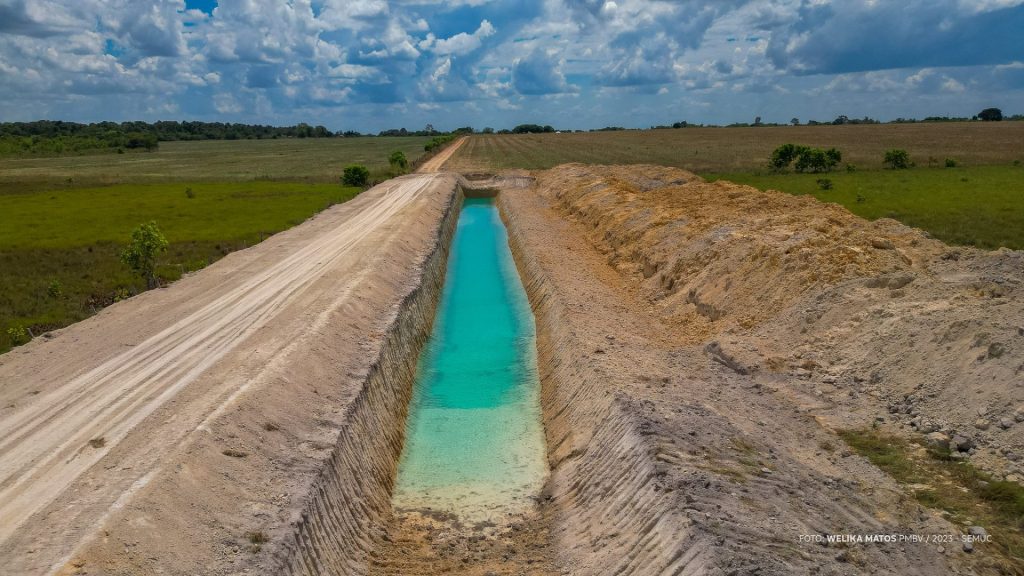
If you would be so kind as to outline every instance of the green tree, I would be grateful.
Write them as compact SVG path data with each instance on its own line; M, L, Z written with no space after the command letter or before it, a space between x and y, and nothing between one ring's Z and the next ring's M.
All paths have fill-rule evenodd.
M347 186L360 187L366 186L369 179L369 171L364 165L350 165L345 167L342 178L343 183Z
M776 170L784 170L808 147L787 143L778 147L773 151L769 161L769 166Z
M830 160L827 154L822 149L805 149L798 157L794 167L797 172L811 172L816 173L828 171Z
M398 169L403 171L408 169L408 160L404 152L400 151L394 151L389 158L389 163L393 168Z
M130 242L120 254L120 260L135 272L146 280L148 288L154 288L157 284L156 271L157 256L167 250L168 242L155 223L151 221L138 227L132 232Z
M884 163L888 165L892 169L906 169L910 167L910 159L909 154L906 150L900 149L890 149L884 153Z
M978 118L984 121L999 121L1003 120L1003 115L1002 111L998 108L988 108L983 110L978 114Z

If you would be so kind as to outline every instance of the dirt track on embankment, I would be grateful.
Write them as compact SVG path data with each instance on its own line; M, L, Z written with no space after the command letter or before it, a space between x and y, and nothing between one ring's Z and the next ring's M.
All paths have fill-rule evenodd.
M450 175L413 175L389 181L248 250L238 252L179 282L114 305L87 321L53 332L0 358L0 557L6 574L41 574L70 560L67 571L127 573L221 573L267 561L247 551L264 535L279 538L295 530L311 484L321 473L323 459L330 457L341 428L353 426L349 412L364 393L366 375L384 362L378 358L385 329L395 321L397 307L420 282L428 255L436 252L442 219L450 214L457 183ZM292 552L281 548L279 560Z

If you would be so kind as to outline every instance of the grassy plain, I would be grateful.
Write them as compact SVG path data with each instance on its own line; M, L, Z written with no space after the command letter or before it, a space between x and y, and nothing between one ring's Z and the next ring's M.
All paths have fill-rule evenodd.
M719 179L797 194L812 194L822 200L839 203L868 220L888 216L925 230L948 243L993 248L1024 249L1024 166L1024 122L734 128L699 128L560 134L474 136L459 150L449 167L465 171L513 168L544 169L568 162L600 164L654 164L681 167L711 179ZM785 142L840 149L845 163L835 172L819 175L770 172L766 164L772 150ZM906 148L917 167L907 170L885 170L882 161L885 149ZM830 179L832 190L822 190L816 180ZM944 168L947 157L956 161L957 168ZM848 172L845 165L853 165L856 171Z
M374 180L392 175L386 160L393 150L403 150L412 161L420 157L429 138L408 138L296 139L234 141L166 142L156 152L0 160L0 354L13 344L8 329L20 327L37 334L83 319L116 299L144 289L145 283L119 262L118 255L134 226L155 220L171 244L157 271L162 279L175 280L184 272L196 270L226 254L296 224L328 206L351 199L360 190L341 187L339 178L345 164L366 163Z
M722 179L766 190L780 190L799 195L810 194L823 201L841 204L855 214L871 220L883 217L892 218L921 229L950 244L972 245L987 249L1003 248L1024 249L1024 166L994 165L950 168L917 168L906 170L841 171L828 174L782 174L743 172L703 175L710 180ZM832 188L824 191L818 183L820 179L830 180Z
M869 429L857 431L844 431L839 434L849 446L912 491L917 502L924 506L938 511L954 523L963 526L982 525L992 537L992 542L975 544L976 548L986 551L982 565L994 574L1024 575L1024 488L1017 482L997 480L968 463L952 460L948 449L927 448L919 444ZM943 545L957 549L961 547L960 541Z

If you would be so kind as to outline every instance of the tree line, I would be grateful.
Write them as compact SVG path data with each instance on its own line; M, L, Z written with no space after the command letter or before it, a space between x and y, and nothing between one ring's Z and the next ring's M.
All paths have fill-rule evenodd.
M46 120L29 122L12 122L0 123L0 137L28 137L37 136L47 138L74 136L105 139L113 136L133 133L153 135L158 141L258 139L286 137L305 138L333 137L334 133L322 126L313 126L303 123L292 126L281 127L232 123L189 121L161 121L150 123L141 121L84 123Z

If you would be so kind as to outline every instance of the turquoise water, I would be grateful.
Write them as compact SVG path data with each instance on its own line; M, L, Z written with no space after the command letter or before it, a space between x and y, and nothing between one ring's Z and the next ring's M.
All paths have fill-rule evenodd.
M486 519L530 504L529 498L539 491L547 471L539 402L539 382L536 368L534 319L508 246L505 228L492 199L466 199L458 222L449 259L444 288L431 336L421 354L393 502L396 509L428 509L449 511L471 519Z

